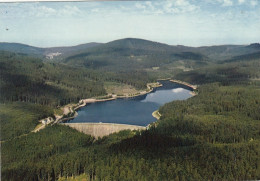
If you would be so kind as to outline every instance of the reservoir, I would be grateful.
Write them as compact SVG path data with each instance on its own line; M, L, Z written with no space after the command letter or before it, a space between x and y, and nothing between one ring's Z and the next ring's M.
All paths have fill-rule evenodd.
M69 121L69 123L111 123L126 124L142 126L146 126L150 123L156 121L156 120L152 115L153 112L166 103L176 100L184 100L191 97L192 88L179 84L168 81L158 81L164 86L156 88L150 93L132 98L123 98L110 101L102 102L98 102L92 103L78 110L78 116L72 120Z

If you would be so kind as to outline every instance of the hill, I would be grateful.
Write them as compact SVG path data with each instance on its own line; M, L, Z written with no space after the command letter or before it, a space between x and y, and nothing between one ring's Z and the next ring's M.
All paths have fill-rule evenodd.
M0 52L0 102L13 101L27 102L51 106L57 106L67 104L70 102L78 102L82 98L105 94L102 82L96 82L103 74L89 70L71 67L55 63L44 62L41 59L25 55L22 55L10 52ZM95 92L91 91L95 88Z
M207 57L199 53L190 52L193 48L186 47L180 46L172 46L165 44L139 39L128 38L110 42L87 50L80 53L75 54L66 58L64 62L70 65L77 66L84 66L89 68L98 69L104 69L110 71L141 69L156 67L160 67L169 64L173 63L179 60L194 60L197 62L199 62L207 60Z
M121 70L137 69L138 68L143 69L155 67L163 68L167 67L169 68L181 66L180 64L186 68L194 68L203 66L229 59L242 55L260 52L260 50L255 44L249 45L226 45L203 47L189 47L180 45L176 46L169 45L151 41L141 39L127 38L125 39L117 40L110 42L85 50L83 50L78 53L72 55L65 58L64 62L70 65L77 66L83 66L94 69L103 69L112 71Z
M36 47L18 43L6 43L4 42L0 43L0 51L9 51L17 53L31 55L49 59L56 61L61 61L72 65L81 66L85 66L93 68L105 68L111 69L110 65L118 64L122 67L122 62L128 66L125 67L139 67L146 68L160 66L182 60L193 60L199 63L202 61L221 61L246 54L260 52L259 43L253 43L249 45L225 45L213 46L191 47L180 45L175 46L147 40L131 38L122 39L113 41L104 44L92 42L75 46L54 47L44 48Z
M234 62L243 61L247 61L251 60L258 59L260 58L260 50L259 52L247 54L242 55L238 56L235 56L230 59L223 61L226 62Z
M219 61L223 60L230 59L233 57L242 55L247 54L254 53L260 51L260 49L259 48L255 48L255 46L248 45L221 45L219 46L200 47L198 47L196 51L197 51L207 56L211 59L217 61Z
M124 131L94 141L91 137L65 126L59 125L50 126L35 134L31 133L23 137L4 142L2 146L3 157L2 178L7 180L55 180L63 178L74 177L81 174L81 178L88 180L192 180L256 180L260 178L259 167L259 156L260 148L259 125L260 115L259 108L260 96L259 87L251 86L222 86L215 83L200 86L198 95L185 101L176 101L165 105L159 110L162 116L158 124L145 131L140 132Z
M90 43L82 44L74 46L60 47L44 48L44 56L45 54L46 58L53 59L51 56L56 53L60 53L61 56L59 57L57 58L61 59L60 57L63 57L68 56L73 53L83 50L87 50L87 49L101 45L101 43L92 42Z
M8 51L20 54L24 54L28 55L35 56L43 58L53 59L54 57L57 56L61 55L62 57L70 55L70 53L74 53L81 50L86 50L86 49L100 45L100 43L95 43L95 42L83 44L75 46L59 47L41 48L23 44L17 43L9 43L3 42L1 43L0 44L0 51ZM55 53L57 53L59 54L55 55Z
M72 50L70 55L49 61L35 56L44 56L43 50L25 45L16 45L8 49L15 52L0 51L0 77L1 159L2 163L1 174L2 180L63 180L80 175L79 178L89 180L260 180L260 174L260 128L260 114L259 110L260 100L260 61L258 44L244 45L227 45L207 47L197 47L173 46L145 40L128 38L103 44L97 44ZM184 101L175 101L162 106L159 110L161 115L160 119L144 131L133 131L127 130L95 140L90 136L59 124L49 125L44 129L35 133L31 132L42 118L53 116L60 106L79 101L82 98L106 95L105 84L120 85L127 84L140 89L145 89L148 82L153 82L160 78L168 77L199 85L197 91L198 95ZM63 51L67 48L56 49L51 47L50 52ZM21 53L19 47L30 55Z
M17 43L7 43L3 42L1 43L0 44L0 50L3 51L9 51L21 54L26 54L42 56L44 53L44 48L40 48L36 47L23 44Z

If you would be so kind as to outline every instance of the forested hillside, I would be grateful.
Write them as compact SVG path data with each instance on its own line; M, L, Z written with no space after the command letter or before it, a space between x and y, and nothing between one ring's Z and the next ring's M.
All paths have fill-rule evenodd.
M126 58L128 54L148 56L151 54L156 55L153 53L159 54L163 57L171 59L176 59L180 55L190 59L192 57L198 60L210 58L208 59L212 61L217 61L226 60L236 56L255 53L260 51L259 43L253 43L249 45L227 45L211 46L195 47L191 47L180 45L174 46L142 39L130 38L124 38L126 39L117 40L103 44L104 43L97 43L93 42L74 46L60 47L41 48L23 44L15 43L0 42L0 50L5 51L9 51L22 54L34 55L37 56L44 57L49 54L58 52L62 54L61 55L53 58L61 61L63 57L68 57L67 61L69 59L73 59L79 56L86 57L91 55L98 51L106 59L110 56L113 51L115 54L123 56ZM151 60L145 59L150 62L154 57L150 56ZM97 60L102 57L96 57ZM139 57L140 60L145 57Z
M139 39L128 38L128 39L117 40L83 51L72 56L70 56L65 59L65 63L75 66L84 66L89 68L98 69L104 69L110 71L119 71L133 69L142 69L146 68L159 67L173 63L179 60L186 60L195 61L197 63L203 62L208 59L205 55L203 55L198 52L193 52L195 48L190 47L178 46L171 46L155 42Z
M38 133L3 143L3 153L2 162L5 163L2 169L3 173L2 178L10 180L32 180L51 179L55 180L61 177L73 176L85 173L88 180L168 180L210 180L214 179L225 180L247 180L260 178L259 163L260 144L259 140L260 114L259 110L260 96L260 89L253 86L248 88L236 86L223 87L218 84L210 84L199 87L199 95L186 101L177 101L166 105L160 109L162 117L157 126L143 132L132 132L126 131L92 142L89 137L64 126L51 126Z
M9 51L20 54L27 55L32 55L38 57L44 58L48 58L48 54L55 53L59 53L61 54L57 57L56 58L60 59L61 57L68 56L72 53L76 53L76 52L100 45L100 43L93 43L95 42L83 44L75 46L62 47L58 47L42 48L36 47L18 43L14 43L0 42L0 51Z
M78 176L87 180L256 180L260 179L260 70L259 47L257 43L247 46L234 45L196 48L179 46L174 47L159 43L133 39L125 39L90 48L60 61L48 61L29 55L3 51L0 54L0 80L1 90L0 95L1 141L2 180L55 180ZM62 125L51 125L36 133L31 132L37 124L39 119L49 116L53 116L57 107L86 98L107 94L103 85L107 83L127 84L139 89L145 89L148 82L152 82L159 78L170 78L168 77L199 85L196 96L184 101L174 101L163 106L158 110L163 116L146 131L124 131L96 140L89 136Z
M20 101L52 106L58 106L81 100L79 99L105 94L102 82L96 81L103 75L84 69L69 67L61 64L49 63L45 63L40 59L23 55L19 55L8 52L0 52L1 94L1 102L10 101Z
M39 124L38 120L51 116L52 117L54 117L54 113L53 109L47 106L23 102L10 102L6 103L1 103L0 106L0 110L1 130L1 134L0 141L15 138L22 135L29 133L32 130Z
M40 59L24 55L20 55L9 52L0 52L0 71L1 89L0 99L2 102L9 101L18 101L34 103L51 106L58 106L67 104L71 102L77 102L81 99L107 94L103 85L105 81L124 83L137 87L139 89L145 89L147 83L153 81L153 79L149 77L146 72L141 70L118 72L106 72L77 67L73 67L62 64L44 62Z
M206 68L200 68L193 70L185 72L178 73L175 77L175 78L195 84L201 84L215 82L219 82L223 85L241 84L242 85L253 84L251 83L259 85L259 82L254 80L259 80L260 76L260 58L253 58L253 59L237 61L233 62L218 64L213 65L205 67Z
M136 89L147 89L146 84L155 80L142 70L118 72L106 72L78 67L74 67L58 63L42 61L44 60L32 56L17 54L17 53L2 51L0 54L0 95L1 107L4 107L0 110L1 126L1 140L4 140L16 137L32 131L38 123L38 120L50 116L54 117L54 109L70 103L78 103L79 100L98 96L103 96L107 94L103 84L106 82L115 82L121 85L130 85L136 87Z

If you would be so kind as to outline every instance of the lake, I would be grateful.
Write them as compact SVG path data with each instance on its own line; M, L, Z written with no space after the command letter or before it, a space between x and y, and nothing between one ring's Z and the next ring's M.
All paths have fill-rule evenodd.
M166 103L176 100L184 100L190 98L192 95L189 93L193 90L186 86L168 81L158 81L164 86L156 88L150 93L145 95L139 96L132 98L126 98L118 99L110 101L92 103L78 110L78 116L72 120L69 121L69 123L78 123L87 122L98 123L100 122L105 123L109 123L128 124L133 125L146 126L150 123L156 121L156 120L152 115L153 112Z

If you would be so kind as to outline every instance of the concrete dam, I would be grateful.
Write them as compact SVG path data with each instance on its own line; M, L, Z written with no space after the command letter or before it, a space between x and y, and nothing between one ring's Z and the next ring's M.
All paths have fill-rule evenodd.
M61 123L59 124L69 126L72 128L84 133L92 136L96 138L101 137L103 137L113 133L116 133L123 130L146 130L146 127L142 126L131 125L123 124L105 123Z

